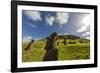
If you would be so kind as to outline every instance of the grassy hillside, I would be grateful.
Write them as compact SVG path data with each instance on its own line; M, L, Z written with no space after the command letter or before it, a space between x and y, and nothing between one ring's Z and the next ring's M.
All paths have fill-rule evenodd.
M75 44L68 44L67 42L67 45L63 45L63 43L60 43L57 47L59 50L59 58L58 56L59 60L70 60L83 59L89 59L90 55L90 46L89 42L85 43L80 43L79 40L75 40L72 42L75 42ZM57 40L61 42L63 41L61 40ZM73 40L69 40L67 41L71 41Z
M63 42L64 40L65 39L60 37L56 42L56 46L58 49L58 60L74 60L89 59L90 57L90 41L86 39L82 39L76 36L72 36L68 37L68 35L66 40L65 38L66 44L65 46ZM46 42L46 38L44 41L43 39L41 40L36 41L31 45L30 49L31 48L30 50L24 50L25 48L28 44L29 43L23 43L22 57L22 61L25 62L29 62L42 61L44 56L46 52L44 49Z

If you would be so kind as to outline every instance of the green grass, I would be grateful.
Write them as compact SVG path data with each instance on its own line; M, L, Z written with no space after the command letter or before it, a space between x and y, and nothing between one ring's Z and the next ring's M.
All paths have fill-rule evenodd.
M89 44L70 44L72 45L61 46L61 45L57 47L62 49L59 49L59 57L58 55L59 60L69 60L82 59L88 59L90 55L89 53L90 49L89 48Z
M85 42L81 43L79 41L81 40L67 40L67 42L72 41L76 42L76 44L67 44L65 45L61 42L64 40L60 40L56 41L59 42L59 45L57 45L58 51L58 60L74 60L89 59L90 57L90 43L89 42ZM42 61L44 56L46 52L44 49L46 42L47 41L36 41L31 45L30 49L31 48L30 50L24 50L25 48L28 44L29 43L23 43L22 58L22 62L35 62Z
M31 46L30 48L32 49L28 50L24 50L25 48L28 44L27 43L23 43L22 57L22 61L25 62L29 62L38 61L42 61L43 57L44 56L46 51L43 49L45 45L45 42L43 41L36 41L38 42L34 42Z

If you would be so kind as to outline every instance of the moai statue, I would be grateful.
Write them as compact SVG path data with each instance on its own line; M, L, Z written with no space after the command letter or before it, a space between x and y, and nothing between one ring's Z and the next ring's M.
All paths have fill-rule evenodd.
M64 40L63 44L64 43L65 46L67 43L65 37Z
M43 59L43 61L53 61L58 60L58 51L56 47L57 34L56 31L54 34L53 32L50 36L50 37L47 38L47 41L44 49L46 50L46 53Z
M66 39L65 37L62 43L65 45L67 44Z
M28 45L24 50L29 50L30 48L30 47L34 41L35 40L31 40Z
M57 42L57 47L59 44L59 42Z

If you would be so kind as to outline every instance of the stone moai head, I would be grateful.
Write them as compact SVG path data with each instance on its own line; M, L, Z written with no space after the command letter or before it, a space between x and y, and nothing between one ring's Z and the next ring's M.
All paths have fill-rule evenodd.
M44 49L47 50L49 50L55 48L56 44L55 46L56 39L57 41L57 36L58 36L56 32L52 33L49 37L46 38L47 40L46 44Z

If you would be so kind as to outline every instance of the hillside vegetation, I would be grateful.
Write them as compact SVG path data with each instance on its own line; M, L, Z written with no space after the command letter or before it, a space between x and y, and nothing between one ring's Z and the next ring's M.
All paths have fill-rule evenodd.
M72 35L60 35L58 38L57 42L56 40L56 46L58 50L58 60L74 60L89 59L90 57L90 41L86 39L83 39L79 37ZM46 39L40 39L42 40L34 41L35 42L31 45L29 50L23 50L27 47L28 43L29 42L24 43L26 42L23 43L22 56L22 61L25 62L33 62L42 61L44 56L46 52L44 49L46 43Z

